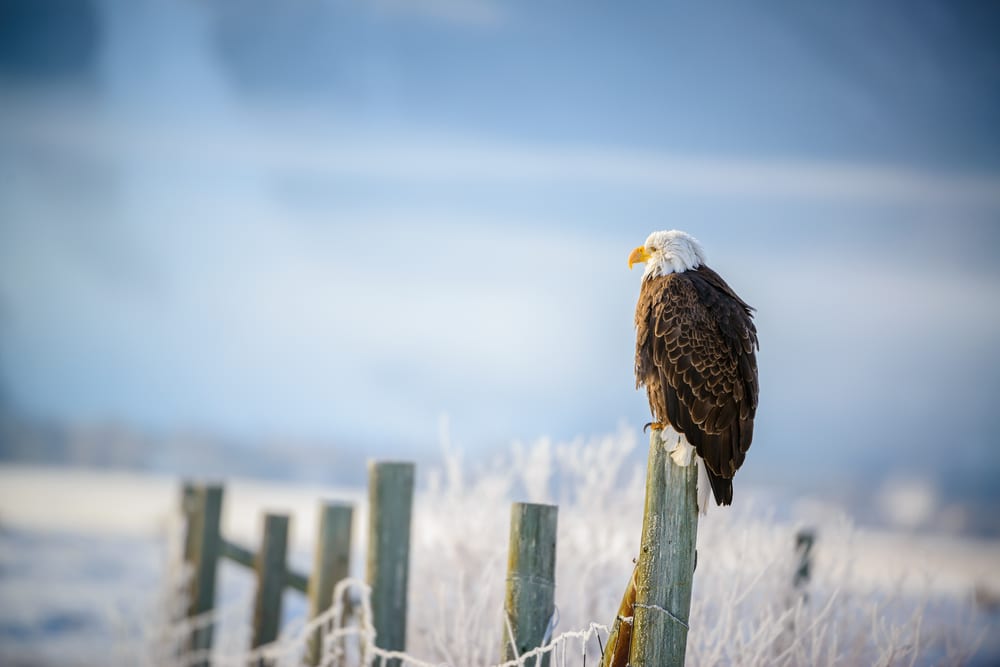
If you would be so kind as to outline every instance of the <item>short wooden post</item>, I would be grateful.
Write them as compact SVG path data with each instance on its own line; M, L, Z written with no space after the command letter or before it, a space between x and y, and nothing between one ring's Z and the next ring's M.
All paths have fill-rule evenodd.
M320 504L319 522L312 574L308 583L309 618L313 619L325 612L332 606L332 596L335 585L349 576L351 541L353 518L353 505L346 503L330 502ZM311 665L319 665L322 657L323 641L323 629L319 628L310 639L307 651L307 662Z
M369 467L369 524L366 580L371 588L371 602L374 628L376 632L375 645L381 649L405 651L410 534L415 468L414 464L403 462L370 462ZM398 660L386 661L386 667L398 666L402 663Z
M782 632L775 637L773 651L776 656L782 656L793 643L797 634L796 623L797 616L796 607L806 604L808 600L808 585L811 577L812 567L812 552L817 534L813 528L802 528L795 534L795 554L797 559L792 577L792 585L785 597L785 605L791 612L787 617Z
M558 506L523 503L513 503L511 510L511 518L508 557L508 570L504 608L505 617L502 632L503 640L500 660L508 661L542 645L549 640L548 634L554 610L555 568ZM549 667L549 654L544 654L539 661L533 658L524 662L525 667Z
M282 596L285 584L287 547L289 528L289 517L285 515L266 513L264 517L262 542L255 563L257 581L251 647L256 648L274 641L278 635L282 613ZM266 664L262 659L258 664Z
M796 538L795 550L798 557L798 563L793 582L794 589L804 589L808 584L811 577L812 563L812 551L815 543L816 533L814 529L808 528L804 528L797 531Z
M631 667L658 667L684 664L692 590L698 514L697 507L697 465L679 467L671 460L664 446L664 439L675 439L679 436L671 429L651 431L641 548L636 573L636 598L634 608L634 623L629 660Z
M184 485L183 498L188 527L185 537L185 559L193 572L188 589L188 602L186 614L189 618L213 611L214 605L216 575L221 546L220 524L223 495L223 487L219 485L195 485L188 483ZM190 637L189 646L190 651L210 651L212 643L213 622L198 622ZM199 667L209 665L208 659L194 663Z
M194 546L196 542L194 518L200 505L198 497L198 487L195 482L187 480L182 483L181 502L181 511L184 521L183 562L188 565L193 564L195 559Z

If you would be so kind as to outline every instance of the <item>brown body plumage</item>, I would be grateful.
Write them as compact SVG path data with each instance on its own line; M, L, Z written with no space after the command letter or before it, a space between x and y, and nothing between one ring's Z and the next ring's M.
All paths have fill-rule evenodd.
M635 317L637 333L635 368L637 388L645 385L654 420L671 426L685 437L705 463L714 496L719 505L732 503L732 478L743 462L751 443L758 398L756 351L758 344L756 329L752 320L753 309L740 298L716 272L702 265L683 271L660 275L652 272L643 279Z

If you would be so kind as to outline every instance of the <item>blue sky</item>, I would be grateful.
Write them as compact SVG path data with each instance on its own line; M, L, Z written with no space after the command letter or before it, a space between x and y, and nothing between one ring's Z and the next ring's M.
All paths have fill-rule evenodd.
M156 431L194 426L249 439L285 434L400 448L435 448L440 414L448 413L458 441L484 451L517 438L598 433L648 421L645 397L632 389L633 312L640 276L625 267L627 253L655 228L684 228L703 240L711 264L758 310L762 394L757 436L745 474L760 480L828 480L886 470L929 475L948 488L988 493L1000 468L993 403L1000 392L1000 231L1000 57L994 12L947 3L679 7L638 4L629 12L583 3L404 2L224 3L80 1L58 19L10 2L0 49L0 374L8 402L24 413L60 420L121 420Z

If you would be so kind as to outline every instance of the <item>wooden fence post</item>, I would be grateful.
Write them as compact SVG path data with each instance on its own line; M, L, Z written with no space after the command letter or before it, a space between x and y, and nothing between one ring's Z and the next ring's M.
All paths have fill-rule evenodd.
M184 485L183 494L187 524L184 549L184 556L192 572L188 588L188 602L186 614L189 618L212 611L214 606L216 574L221 546L220 526L223 491L222 485L194 485L189 482ZM201 623L192 631L188 645L190 651L210 651L212 643L213 622ZM208 659L194 663L195 667L206 667L209 663Z
M677 466L670 458L664 446L664 439L676 439L679 434L669 429L651 431L641 548L636 573L636 598L634 606L634 623L629 660L631 667L656 667L684 664L692 590L698 515L697 504L697 465Z
M381 649L401 651L405 650L410 533L415 467L411 462L369 462L369 521L366 578L371 590L371 602L374 628L376 632L375 645ZM387 667L397 666L402 663L398 660L386 661Z
M795 534L795 554L797 558L792 576L792 585L785 598L785 605L791 613L787 617L782 632L775 637L773 651L775 656L783 656L795 640L797 632L796 626L797 614L797 607L808 602L809 597L808 586L811 576L812 566L812 550L815 544L816 532L814 528L802 528Z
M181 502L181 510L184 522L183 562L187 565L192 565L195 561L194 546L196 542L194 518L200 505L198 497L198 486L192 480L186 480L182 483Z
M353 515L353 505L346 503L330 502L320 504L319 522L312 574L308 583L309 618L313 619L325 612L333 605L332 595L335 585L349 576L349 571ZM323 641L323 628L318 628L310 639L307 651L307 662L311 665L319 665L322 657Z
M278 635L282 612L282 595L284 590L286 577L286 560L289 525L289 517L285 515L266 513L264 517L262 543L255 562L257 582L251 647L256 648L274 641ZM267 661L261 660L257 663L263 665Z
M797 532L795 550L799 559L793 582L794 589L801 589L807 586L811 577L812 561L812 550L815 543L816 533L814 529L808 528L802 528Z
M555 568L558 506L515 502L511 509L511 518L508 557L508 570L504 608L505 613L501 661L509 661L546 643L554 610ZM550 654L544 654L540 660L530 659L524 663L526 667L548 667Z

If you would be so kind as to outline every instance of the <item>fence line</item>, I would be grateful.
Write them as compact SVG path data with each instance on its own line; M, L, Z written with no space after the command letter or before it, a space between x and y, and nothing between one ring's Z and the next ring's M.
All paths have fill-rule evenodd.
M442 667L443 663L423 660L402 652L379 648L375 643L376 631L372 623L373 611L370 602L370 587L363 581L356 579L344 579L334 587L333 599L338 602L300 627L293 633L280 635L275 642L245 652L226 654L203 649L186 655L175 663L176 667L191 667L211 659L216 667L245 667L250 662L264 661L280 665L299 665L299 653L317 631L326 629L319 665L323 667L338 667L343 664L369 665L376 661L398 660L406 667ZM526 661L554 655L559 651L564 658L556 667L564 667L569 656L583 656L588 645L607 635L608 627L593 622L584 630L567 631L556 636L548 643L525 653L518 658L496 663L490 667L525 667ZM174 630L175 636L184 636L196 627L219 620L225 614L216 609L200 618L182 621ZM350 661L345 643L349 639L357 640L355 659ZM573 643L579 643L579 652L570 653L566 650ZM344 600L356 600L350 612Z
M330 656L345 656L344 638L355 637L361 665L379 657L385 667L424 664L405 655L409 551L415 467L407 462L371 462L369 469L369 519L365 594L358 615L351 615L352 601L343 599L349 566L353 506L344 502L321 505L313 572L309 575L293 571L287 564L289 516L278 514L264 514L262 543L257 552L222 537L220 524L224 489L221 485L183 483L182 504L187 525L184 541L184 560L191 577L188 589L185 664L204 667L220 660L212 653L212 634L216 619L214 612L215 580L220 558L254 570L257 579L250 649L240 660L264 667L281 658L275 654L280 628L283 590L290 588L309 595L309 620L304 658L309 665L329 664ZM512 507L511 537L506 618L514 630L509 642L505 641L501 659L512 665L531 667L547 667L554 621L554 579L557 507L516 503ZM345 621L356 624L345 628Z
M225 488L220 485L185 482L182 487L182 512L186 522L183 553L185 569L188 573L186 616L188 631L183 650L189 655L201 656L188 662L194 667L207 667L211 664L215 598L215 585L219 560L224 558L254 571L257 581L251 644L252 649L272 643L279 633L282 593L287 587L310 596L310 618L320 617L333 605L334 583L345 578L349 568L353 507L345 503L321 504L321 521L313 574L306 575L289 568L287 564L289 516L267 513L263 518L263 536L261 547L256 552L224 538L221 533L221 515ZM310 594L310 581L315 590ZM321 641L319 633L314 641Z
M380 667L440 667L405 654L405 638L410 535L415 469L412 463L374 462L369 467L369 513L366 582L349 579L353 505L341 502L321 503L312 573L304 574L290 569L287 563L289 516L280 514L264 514L261 546L256 552L222 537L220 526L224 488L218 484L183 483L181 504L186 523L183 542L185 617L163 635L179 639L177 663L189 667L230 664L268 666L284 665L371 666L376 660ZM674 631L683 657L690 601L696 520L692 470L677 468L666 458L659 434L652 435L645 516L660 518L643 527L642 552L611 634L606 626L593 623L585 630L553 635L558 611L554 605L557 506L519 503L512 504L507 581L498 667L563 667L569 642L579 639L585 664L588 640L595 639L602 653L602 665L620 664L611 654L632 655L632 664L639 664L636 651L658 651L657 644ZM212 649L213 630L222 615L215 608L215 581L220 558L254 570L257 581L249 652L226 656ZM308 619L291 637L280 629L283 590L294 589L308 596ZM660 598L651 585L667 560L687 576L687 588ZM815 532L799 536L796 547L800 563L791 585L804 597L811 563L810 552ZM661 626L656 635L640 631L643 613L649 627ZM689 509L694 521L678 536L676 522L690 522ZM774 647L784 655L788 644ZM648 657L645 664L663 664ZM673 541L679 551L666 548Z

